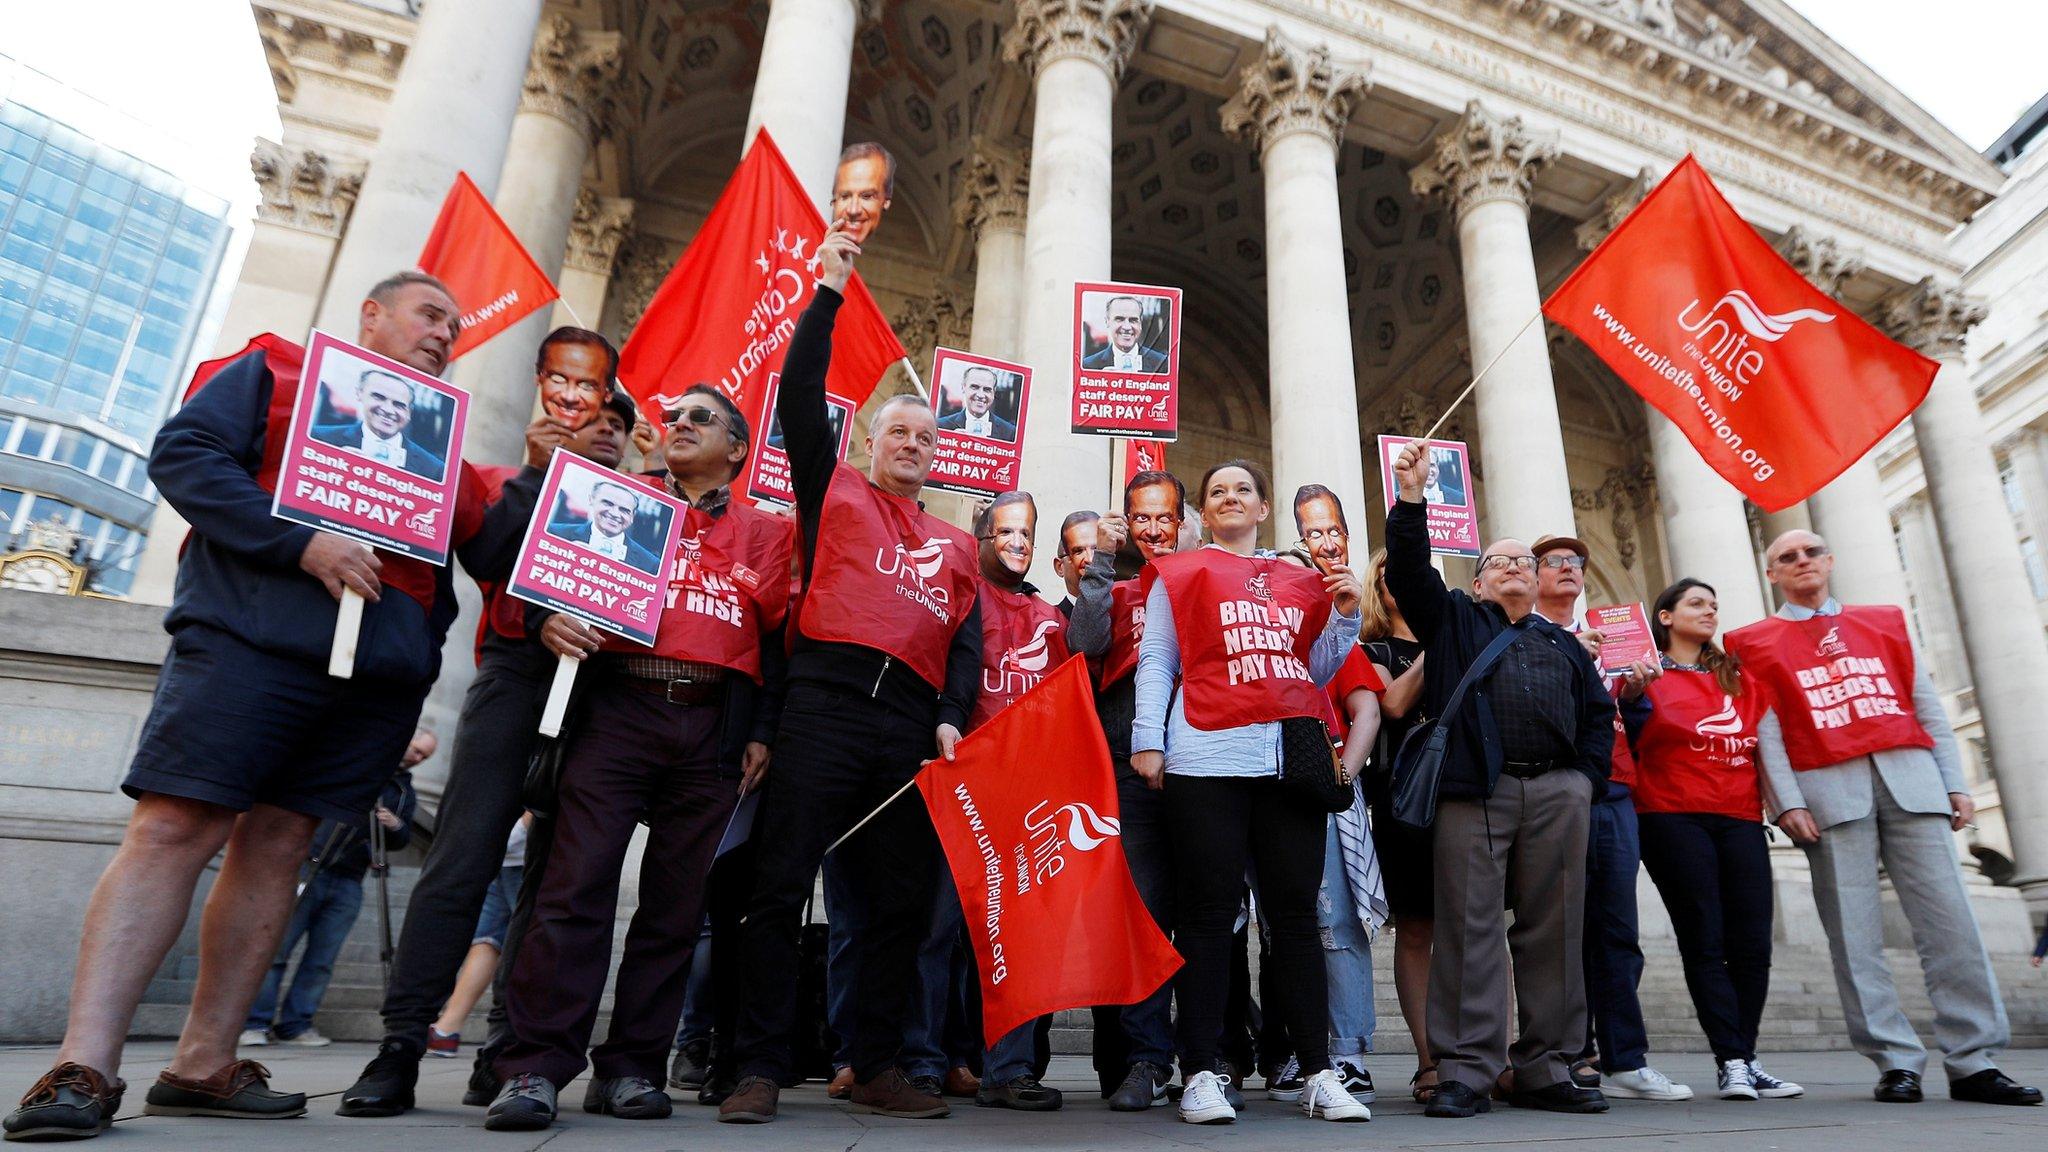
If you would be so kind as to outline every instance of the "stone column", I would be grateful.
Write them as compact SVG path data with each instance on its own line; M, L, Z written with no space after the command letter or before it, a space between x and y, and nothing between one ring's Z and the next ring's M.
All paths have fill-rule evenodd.
M2048 453L2043 452L2041 433L2027 427L2006 443L2006 451L2021 498L2023 520L2028 535L2034 540L2037 550L2048 550ZM2044 560L2048 560L2048 552L2044 552Z
M982 149L974 155L955 205L955 224L968 231L974 240L976 269L970 342L974 352L1015 360L1022 355L1022 285L1025 269L1025 233L1029 199L1029 158Z
M822 210L827 206L843 139L854 33L860 18L872 18L879 12L879 0L773 0L764 34L743 141L749 147L759 129L767 128L801 183Z
M575 325L598 330L620 252L632 234L635 204L631 199L601 196L586 187L578 195L571 222L558 285L562 295L552 312L551 326Z
M1438 139L1432 158L1411 171L1411 185L1418 197L1442 196L1456 214L1472 366L1476 373L1500 358L1474 392L1490 535L1532 540L1543 533L1573 533L1574 516L1556 399L1543 322L1527 323L1539 314L1540 299L1529 227L1529 193L1535 171L1557 155L1556 135L1527 132L1519 117L1500 119L1474 99L1458 124Z
M1354 522L1367 516L1358 407L1336 163L1338 147L1357 95L1367 87L1365 74L1333 66L1327 45L1302 46L1269 26L1263 56L1243 71L1237 91L1221 110L1223 131L1258 148L1264 182L1270 403L1278 539L1293 539L1287 519L1293 495L1303 484L1320 483L1333 490Z
M1724 632L1759 620L1768 613L1752 545L1747 513L1741 494L1707 464L1680 430L1660 412L1644 404L1661 515L1671 565L1670 578L1695 577L1715 587L1719 604L1719 624Z
M1111 160L1113 103L1117 83L1153 8L1149 0L1018 0L1014 23L1004 41L1005 56L1033 75L1034 111L1024 260L1021 359L1035 366L1033 402L1036 416L1026 429L1023 486L1036 494L1042 518L1053 522L1078 509L1108 509L1111 439L1069 434L1073 384L1073 292L1076 281L1107 279L1111 274ZM1049 549L1040 549L1031 579L1041 587L1057 587Z
M1982 416L1962 360L1964 334L1986 315L1986 307L1931 277L1885 301L1879 322L1893 337L1942 363L1930 393L1911 419L1948 572L1962 576L1954 584L1963 642L2013 848L2017 884L2036 911L2048 910L2048 775L2042 768L2043 749L2048 747L2048 652L2024 570L2015 527L2003 500Z
M1930 500L1922 496L1911 500L1899 510L1899 538L1919 633L1921 658L1926 662L1927 669L1943 693L1951 694L1969 685L1969 669L1963 649L1952 586L1942 554Z
M413 267L440 207L458 172L467 172L487 196L493 194L502 170L543 0L436 0L424 6L405 65L382 118L382 125L362 189L337 255L319 311L320 326L352 339L362 295L370 286L395 270Z
M617 34L585 34L563 13L550 14L532 48L519 111L512 125L510 142L493 205L549 279L558 283L585 167L602 128L602 112L621 72ZM524 429L533 412L533 364L539 345L552 326L552 309L539 310L469 353L459 364L454 380L472 393L472 404L464 455L478 463L511 464L522 457ZM458 301L466 310L480 302Z

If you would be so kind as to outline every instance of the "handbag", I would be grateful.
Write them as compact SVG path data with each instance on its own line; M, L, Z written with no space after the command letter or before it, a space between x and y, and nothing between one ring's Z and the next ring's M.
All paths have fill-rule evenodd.
M1329 813L1343 812L1352 805L1356 791L1353 777L1342 762L1338 747L1324 721L1314 717L1288 717L1281 720L1280 778L1283 786Z
M1534 613L1504 628L1468 667L1448 699L1440 716L1416 725L1405 737L1395 759L1392 783L1391 808L1396 821L1414 828L1429 828L1434 822L1443 761L1447 750L1450 722L1455 718L1471 686L1485 675L1511 644L1525 632Z

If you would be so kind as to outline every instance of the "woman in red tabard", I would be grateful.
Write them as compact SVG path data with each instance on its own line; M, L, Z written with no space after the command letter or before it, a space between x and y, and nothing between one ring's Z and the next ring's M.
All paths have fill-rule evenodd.
M1624 718L1633 733L1638 776L1634 791L1644 860L1673 921L1689 991L1716 1062L1718 1093L1724 1100L1801 1096L1803 1088L1765 1073L1756 1062L1756 1038L1768 991L1772 944L1773 898L1756 753L1758 723L1771 706L1763 685L1713 642L1718 623L1715 590L1689 577L1669 586L1653 604L1651 629L1663 656L1641 699L1623 702Z
M1153 787L1163 787L1176 874L1177 944L1187 963L1177 977L1184 1090L1179 1115L1193 1124L1234 1120L1228 1080L1216 1072L1229 979L1229 949L1248 864L1255 865L1262 914L1270 931L1289 1033L1298 1038L1324 1038L1328 1028L1327 992L1317 918L1327 814L1279 780L1281 719L1330 716L1325 689L1356 644L1361 589L1347 565L1332 565L1327 576L1255 550L1257 532L1270 513L1269 481L1256 465L1240 459L1209 469L1198 490L1209 546L1157 558L1146 569L1145 631L1139 647L1131 765ZM1302 1108L1308 1115L1337 1120L1370 1119L1331 1068L1325 1043L1301 1044Z

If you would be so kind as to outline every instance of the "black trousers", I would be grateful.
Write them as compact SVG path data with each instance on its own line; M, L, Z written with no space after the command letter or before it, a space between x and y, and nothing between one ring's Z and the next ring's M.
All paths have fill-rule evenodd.
M720 772L717 761L722 710L717 703L685 705L614 678L593 686L586 714L563 763L552 855L538 888L533 913L507 986L507 1007L512 1039L494 1065L501 1080L525 1072L546 1076L559 1090L581 1074L609 969L621 869L637 824L650 825L639 876L639 904L627 931L608 1037L589 1056L597 1077L638 1076L665 1083L668 1057L682 1009L690 963L702 921L708 872L737 800L738 775Z
M1643 860L1672 919L1688 987L1700 1024L1717 1061L1754 1059L1757 1035L1768 992L1772 950L1773 894L1767 842L1762 823L1714 814L1639 813Z
M756 826L755 884L742 939L749 989L738 1035L738 1072L783 1081L791 1069L800 915L812 892L827 846L904 785L935 752L934 721L907 717L868 698L842 695L801 681L789 689ZM894 800L842 847L868 918L854 946L858 951L857 1006L849 1055L857 1081L864 1083L897 1066L916 981L916 954L927 929L939 873L937 840L922 799L913 788Z
M457 728L449 774L422 872L411 894L393 960L382 1011L386 1036L424 1052L429 1025L437 1018L452 991L475 930L488 887L498 874L507 838L523 810L523 786L555 660L537 644L493 641L486 644L481 667L466 693Z
M1186 963L1176 978L1183 1073L1213 1068L1218 1057L1231 976L1232 927L1244 893L1247 864L1255 865L1260 906L1270 940L1278 1003L1268 996L1268 1011L1282 1015L1290 1037L1326 1038L1328 1029L1326 976L1317 923L1317 898L1321 882L1327 814L1284 789L1276 777L1194 777L1169 775L1164 787L1178 880L1176 944ZM1298 1052L1304 1076L1329 1068L1328 1044L1310 1040Z

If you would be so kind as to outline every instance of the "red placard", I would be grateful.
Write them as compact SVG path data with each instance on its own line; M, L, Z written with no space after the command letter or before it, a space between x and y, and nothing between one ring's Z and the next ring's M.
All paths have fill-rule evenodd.
M1075 285L1072 432L1172 442L1177 439L1177 402L1182 292L1177 288L1105 282L1080 282Z
M277 517L355 539L437 565L445 564L452 546L454 509L469 398L466 392L442 380L316 329L307 342L301 386L294 406L271 512Z
M653 644L668 585L663 564L675 549L684 514L684 503L669 494L563 450L554 454L506 591L513 596L569 615L642 644Z
M932 399L940 433L926 487L978 497L991 497L1017 488L1032 371L1029 366L942 347L935 350L931 377Z
M768 430L757 450L750 453L747 465L747 494L750 499L784 505L793 504L795 498L789 460L784 445L783 433L777 413L780 371L769 374L765 391L765 413ZM838 459L844 460L849 446L853 412L857 406L849 400L828 392L826 398L828 417L834 425L838 441Z
M1478 557L1482 551L1466 443L1446 440L1428 440L1431 467L1430 483L1424 489L1429 512L1427 523L1432 552L1437 554ZM1389 509L1398 497L1398 484L1393 471L1394 461L1413 438L1382 435L1378 437L1381 477Z
M1656 661L1659 655L1644 606L1639 602L1590 608L1586 614L1586 629L1602 633L1599 661L1603 672L1613 676L1624 671L1632 664L1641 661Z

